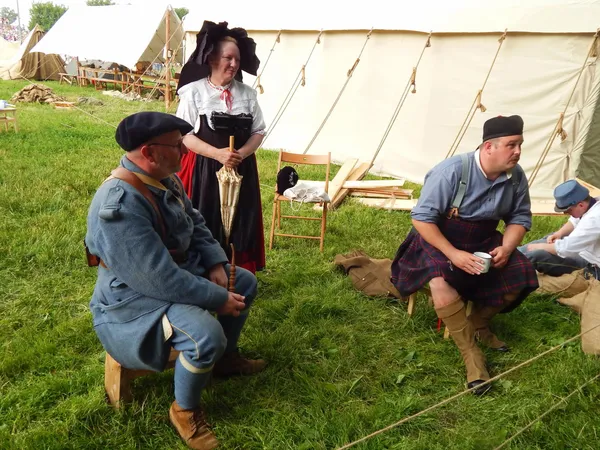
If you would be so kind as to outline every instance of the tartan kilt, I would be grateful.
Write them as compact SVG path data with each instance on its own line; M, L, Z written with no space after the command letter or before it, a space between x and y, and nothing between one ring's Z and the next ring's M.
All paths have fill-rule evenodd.
M413 228L399 248L392 264L392 273L391 280L404 298L417 291L433 278L442 277L465 299L484 305L497 306L508 305L503 312L507 312L515 308L532 292L538 288L537 274L531 262L518 249L512 253L506 265L501 269L490 268L488 273L477 275L470 275L454 266L443 253L425 241L417 231ZM488 252L501 245L503 236L497 229L498 221L493 220L473 222L456 219L443 219L439 226L442 233L456 248L472 253L477 251ZM518 292L518 298L509 304L503 298L505 294L513 294Z

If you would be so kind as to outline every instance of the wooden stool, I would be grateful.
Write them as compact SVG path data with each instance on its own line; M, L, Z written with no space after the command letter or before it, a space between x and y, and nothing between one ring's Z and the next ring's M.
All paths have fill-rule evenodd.
M427 295L428 299L430 305L433 305L433 299L429 287L423 286L418 292L414 293L409 296L407 311L408 315L412 317L416 301L416 297L419 292ZM466 313L467 317L471 314L472 306L472 302L468 300L466 307ZM444 334L444 339L449 339L450 333L447 327L445 327ZM442 320L438 318L438 331L441 328Z
M149 370L135 370L124 368L106 352L105 365L105 388L110 404L116 408L119 408L123 402L129 402L132 400L131 387L130 383L133 379L156 372ZM171 349L167 366L167 368L173 368L179 353L178 351Z
M8 105L4 108L0 109L0 123L4 122L5 131L8 131L9 122L13 125L15 133L18 132L17 117L16 115L17 109L14 105Z

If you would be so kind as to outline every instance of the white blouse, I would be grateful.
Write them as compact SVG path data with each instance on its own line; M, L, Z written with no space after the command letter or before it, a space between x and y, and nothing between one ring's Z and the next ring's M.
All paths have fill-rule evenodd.
M229 85L224 87L216 86L209 82L208 78L204 78L185 85L179 91L180 100L176 115L194 126L194 132L198 132L200 128L200 115L206 115L209 126L214 129L211 120L212 111L228 113L234 115L243 113L252 115L253 121L251 133L265 135L266 127L263 115L257 100L257 92L249 86L234 79ZM225 99L221 94L229 87L232 99L231 110L228 109Z

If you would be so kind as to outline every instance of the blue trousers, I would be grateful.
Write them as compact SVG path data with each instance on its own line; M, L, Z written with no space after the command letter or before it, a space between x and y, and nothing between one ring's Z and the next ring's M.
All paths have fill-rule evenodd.
M527 250L527 245L535 243L547 243L546 236L545 237L531 242L528 244L518 247L518 250L526 256L531 261L538 272L553 276L559 276L570 273L580 269L584 268L588 265L587 261L580 257L575 257L563 258L543 250L539 250L531 251Z
M174 304L167 310L166 315L172 329L171 346L180 352L175 365L174 383L175 389L175 398L179 406L185 409L193 409L199 406L202 391L209 379L213 366L224 354L237 350L237 343L257 291L257 280L252 273L240 267L236 267L236 275L235 292L245 297L245 308L238 317L228 316L215 316L210 312L194 305ZM228 274L230 265L226 265L226 271Z

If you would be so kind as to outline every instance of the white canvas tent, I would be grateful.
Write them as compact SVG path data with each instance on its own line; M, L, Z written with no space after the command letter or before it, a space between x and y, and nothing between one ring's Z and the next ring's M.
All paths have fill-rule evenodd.
M76 6L69 8L33 50L50 54L58 54L92 60L94 59L121 64L133 70L138 61L157 62L164 62L164 49L167 38L165 16L169 13L170 21L169 48L176 52L172 62L182 62L182 55L179 49L183 36L182 24L176 13L170 8L148 6L116 5L114 6Z
M4 50L0 55L0 79L7 80L14 79L59 80L59 73L64 71L64 62L58 55L48 55L41 53L32 51L32 49L40 40L45 34L37 24L28 34L22 43L7 43L10 45L3 45ZM16 44L16 50L12 44Z
M568 177L578 176L596 185L600 185L600 105L599 101L600 77L596 49L590 49L600 22L600 0L529 0L426 2L399 2L394 11L386 1L369 1L367 8L348 9L348 2L304 2L296 7L274 3L268 15L266 5L253 9L234 7L218 12L191 11L184 23L186 31L186 57L195 49L195 36L204 20L228 21L230 26L243 26L256 41L258 56L263 64L270 59L260 79L265 92L258 97L268 125L274 122L287 94L292 92L301 67L305 65L305 85L299 87L265 142L265 148L282 148L296 152L305 151L347 80L348 70L353 66L362 47L367 42L360 59L339 101L308 152L316 154L330 151L338 163L353 157L368 163L375 153L421 54L416 76L416 94L409 93L375 162L372 172L403 177L421 183L428 170L447 155L464 123L469 123L456 152L460 153L472 150L480 143L483 121L498 115L521 114L525 121L525 141L521 163L529 177L534 172L563 112L562 130L567 134L555 137L532 184L532 197L543 200L551 199L553 187ZM470 122L465 119L485 81L481 102L487 111L476 110ZM246 74L243 81L251 85L255 78ZM430 31L432 47L424 48ZM499 40L506 29L508 34L500 46ZM318 33L322 29L320 43L315 45ZM280 42L275 44L276 37L281 30ZM373 32L368 41L366 37L372 27Z

